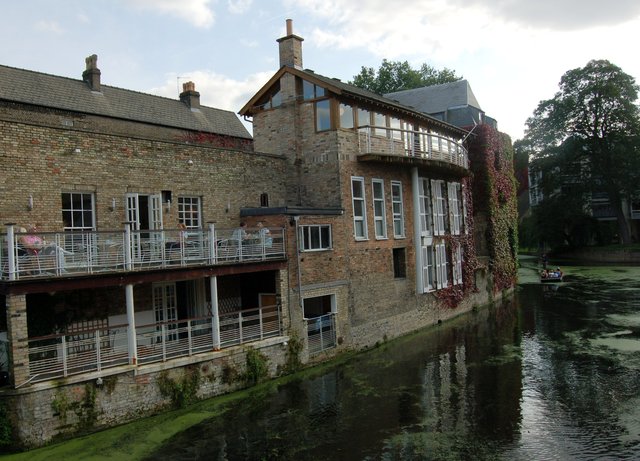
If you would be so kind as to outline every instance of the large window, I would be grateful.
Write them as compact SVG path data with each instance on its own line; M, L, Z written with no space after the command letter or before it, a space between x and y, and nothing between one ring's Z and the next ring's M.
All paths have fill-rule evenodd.
M462 225L461 188L460 183L448 183L448 195L451 221L450 226L452 235L459 235Z
M315 103L316 129L318 131L325 131L331 129L330 104L330 100L326 99L324 100L320 100Z
M323 97L326 95L325 89L319 86L305 80L303 80L303 99L308 100Z
M425 292L435 290L436 286L435 258L435 249L433 245L427 245L422 247L422 254L424 289Z
M94 197L92 193L72 192L74 193L62 193L61 197L62 201L62 215L65 230L92 231L95 225L94 212Z
M431 200L430 185L429 179L424 178L420 178L419 183L419 197L421 234L427 236L432 235L433 231L432 198Z
M403 131L401 131L403 124L403 122L399 119L391 116L390 121L390 128L392 129L390 132L390 137L397 140L402 140L403 138Z
M352 177L351 181L352 183L352 200L353 206L354 234L357 239L367 239L366 207L365 204L365 195L364 178L360 177Z
M445 197L443 189L444 185L444 181L440 180L431 180L431 188L433 204L434 234L437 235L444 235L445 231L445 218L446 212Z
M178 198L178 221L190 229L201 229L201 204L200 197L185 196Z
M304 225L300 227L300 235L301 249L304 251L312 251L327 250L332 248L331 227L330 225Z
M402 183L399 181L391 181L392 201L393 221L394 237L398 238L402 238L405 236L404 225L403 202L402 189Z
M435 244L435 261L436 283L437 289L445 288L448 286L447 275L447 260L446 247L444 241Z
M374 217L375 233L376 238L387 238L386 221L386 215L384 193L384 181L381 179L372 179L372 188Z
M340 127L342 128L349 129L354 127L354 117L353 108L349 105L341 103L339 107L340 121Z
M386 117L384 114L378 113L374 113L374 124L375 126L373 134L379 136L385 136L387 132L386 128Z
M367 131L369 126L371 125L370 113L367 109L358 108L357 114L358 118L358 128L362 130L363 131Z
M462 264L462 246L458 243L452 248L452 279L454 285L461 284L463 283Z

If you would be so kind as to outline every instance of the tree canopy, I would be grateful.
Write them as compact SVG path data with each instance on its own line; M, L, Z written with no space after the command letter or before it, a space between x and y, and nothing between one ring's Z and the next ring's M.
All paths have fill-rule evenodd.
M562 76L558 91L552 99L541 101L531 117L527 121L527 128L524 141L530 149L533 170L542 172L542 182L545 199L541 205L554 205L559 214L589 214L588 210L594 194L600 194L608 199L617 220L619 235L623 243L630 243L630 234L624 207L625 201L640 191L640 109L635 103L638 97L638 88L633 77L625 73L617 66L606 60L591 60L585 67L569 70ZM562 218L541 209L540 213L549 219ZM558 206L557 201L567 206Z
M360 73L355 76L349 83L361 88L380 94L384 94L398 91L417 88L439 84L459 81L462 77L456 75L455 71L446 68L439 70L425 63L418 69L412 68L408 62L389 61L384 58L380 66L376 71L373 67L368 67L362 66Z

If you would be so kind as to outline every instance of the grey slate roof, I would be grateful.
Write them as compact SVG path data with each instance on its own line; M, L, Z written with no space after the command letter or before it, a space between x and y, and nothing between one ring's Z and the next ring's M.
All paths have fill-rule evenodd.
M479 103L473 93L467 80L462 80L454 82L407 90L386 94L386 97L397 101L403 104L412 106L419 111L429 114L435 114L443 112L450 108L464 106L471 106L481 110Z
M94 115L109 117L170 127L251 139L250 134L234 112L204 106L200 106L199 110L192 110L181 101L100 84L101 93L92 91L84 81L0 65L0 100L4 100Z

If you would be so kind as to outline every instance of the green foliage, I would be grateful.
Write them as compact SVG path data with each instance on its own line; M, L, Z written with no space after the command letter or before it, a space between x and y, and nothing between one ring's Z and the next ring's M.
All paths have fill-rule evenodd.
M229 385L235 383L239 377L239 373L236 367L231 364L225 363L222 369L222 374L221 379L223 383Z
M169 378L167 371L161 372L157 379L157 383L162 396L171 400L172 404L175 408L182 408L196 400L196 395L200 382L200 370L196 367L190 367L183 370L182 378L179 381Z
M485 213L488 219L487 240L489 248L490 266L495 292L514 286L517 277L518 219L516 192L516 184L513 168L514 152L509 138L488 125L479 125L475 131L475 136L469 147L469 154L474 174L474 206Z
M243 376L243 380L249 385L256 385L268 376L268 360L266 356L259 351L252 347L248 347L246 350L246 370Z
M76 412L79 418L79 427L81 431L88 429L94 426L98 415L96 407L96 388L93 382L87 382L84 387L85 391L83 400L81 405L77 406Z
M356 86L382 95L387 93L458 81L462 78L456 75L455 71L445 68L440 71L425 63L418 69L413 69L407 61L402 62L398 61L389 61L384 58L377 72L373 67L362 67L360 73L356 75L350 83Z
M5 402L0 401L0 448L11 446L13 443L13 439L12 434L13 430Z
M303 344L298 335L295 331L292 331L289 336L289 340L287 344L286 360L283 371L286 373L293 373L297 371L302 367L302 363L300 357L303 348Z
M51 403L52 409L54 414L58 414L60 419L64 422L66 422L67 412L69 410L70 406L67 395L62 389L58 389L54 398Z
M530 147L533 158L531 168L542 173L544 180L543 189L545 200L552 195L557 196L566 213L576 216L586 214L592 193L605 193L616 214L619 231L623 244L631 241L623 207L624 199L637 192L640 179L640 110L634 102L638 99L638 88L633 77L625 73L618 67L606 60L592 60L585 67L570 70L562 76L559 90L552 99L541 101L532 117L528 119L525 140ZM551 213L562 209L556 203L543 213L557 218L561 215Z

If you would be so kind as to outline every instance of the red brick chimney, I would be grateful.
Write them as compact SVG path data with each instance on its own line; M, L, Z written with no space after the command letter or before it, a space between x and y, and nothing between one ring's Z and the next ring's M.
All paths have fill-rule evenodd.
M97 60L98 58L96 54L93 54L85 59L86 65L86 69L82 75L83 81L85 81L88 85L92 91L101 92L100 84L100 80L101 72L97 66Z
M302 50L302 42L304 39L293 34L292 27L292 19L286 19L286 36L276 40L279 44L279 51L280 67L287 66L293 67L301 70L303 69Z
M183 84L183 92L179 96L181 101L185 104L192 109L200 109L200 93L195 90L195 82L190 81Z

